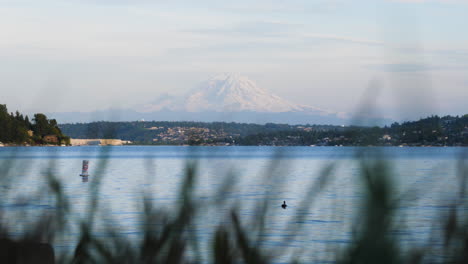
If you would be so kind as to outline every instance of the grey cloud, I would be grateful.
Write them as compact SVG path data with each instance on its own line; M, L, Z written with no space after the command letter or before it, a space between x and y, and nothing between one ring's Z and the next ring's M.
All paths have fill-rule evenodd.
M369 46L383 46L384 44L383 42L373 41L372 40L358 39L349 38L336 36L307 36L303 38L306 41L313 44L322 43L328 43L333 42L337 43L354 44Z
M182 31L192 33L214 35L223 35L246 36L258 36L256 37L265 36L269 37L278 36L282 36L290 33L300 29L302 25L283 23L278 22L256 21L252 21L231 26L221 27L216 28L196 29Z
M450 71L464 70L468 70L468 65L430 65L418 63L388 63L386 64L373 64L364 66L365 68L374 70L378 70L388 72L405 72L412 73L416 72L439 71L445 71L452 70Z
M379 70L389 72L419 72L432 70L439 69L436 67L434 67L423 64L411 63L398 63L392 64L388 63L390 64L379 64L367 65L366 68L377 70Z
M301 14L305 15L318 14L324 14L332 12L345 3L345 1L341 0L322 0L312 1L306 0L284 1L278 1L264 0L263 1L259 1L251 2L253 1L240 2L232 2L236 4L226 5L225 3L221 8L227 12L240 13L238 12L247 13L254 13L256 14L263 13L272 14L270 13L287 14Z

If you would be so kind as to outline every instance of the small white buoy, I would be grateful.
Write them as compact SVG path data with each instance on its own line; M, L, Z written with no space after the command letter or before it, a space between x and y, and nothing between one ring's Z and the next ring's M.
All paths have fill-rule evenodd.
M83 160L82 167L82 173L79 175L83 177L87 177L89 176L88 171L88 167L89 161L87 160Z

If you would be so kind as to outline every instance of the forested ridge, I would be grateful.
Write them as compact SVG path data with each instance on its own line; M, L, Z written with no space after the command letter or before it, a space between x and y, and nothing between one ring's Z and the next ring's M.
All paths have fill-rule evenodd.
M141 121L127 122L107 122L103 121L90 123L64 124L60 126L64 132L74 138L116 138L131 141L137 144L177 145L185 144L198 145L266 145L289 146L307 146L311 145L326 146L396 146L400 145L419 146L468 146L468 115L461 116L433 116L414 121L399 123L394 123L388 126L380 127L316 125L299 125L277 124L270 123L262 125L258 124L234 123L214 122L210 123L200 122Z

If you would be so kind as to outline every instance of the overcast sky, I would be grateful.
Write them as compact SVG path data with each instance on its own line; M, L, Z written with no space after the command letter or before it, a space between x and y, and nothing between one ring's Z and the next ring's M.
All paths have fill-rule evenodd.
M285 0L190 1L124 0L11 0L0 0L0 103L6 103L10 110L51 112L56 111L90 111L98 109L131 107L151 101L163 93L182 94L206 79L221 72L238 72L254 80L258 85L294 102L341 112L353 112L375 86L382 88L377 95L377 106L384 115L396 118L415 118L432 114L468 114L468 0Z

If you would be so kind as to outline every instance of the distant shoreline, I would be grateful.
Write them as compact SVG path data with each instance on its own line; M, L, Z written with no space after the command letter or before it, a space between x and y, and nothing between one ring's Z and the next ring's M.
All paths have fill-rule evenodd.
M339 147L347 148L351 147L368 148L373 148L377 147L381 148L464 148L468 146L432 146L428 145L420 146L413 146L409 145L405 146L383 146L378 145L360 146L349 145L337 146L331 146L327 145L321 146L316 146L294 145L174 145L169 144L165 145L137 144L111 145L71 145L67 146L49 145L13 145L10 144L6 145L0 145L0 148L5 148L28 147L130 147L135 146L139 147L143 146L150 147L306 147L313 148L317 147L322 148L322 147L333 148L341 148Z
M96 145L194 145L221 146L231 145L240 146L416 146L440 147L449 146L468 146L468 114L461 116L432 116L415 121L410 121L402 123L394 123L390 126L380 127L353 126L313 125L296 125L268 123L263 125L257 124L214 122L210 123L186 121L181 122L169 121L98 122L79 124L65 124L60 126L63 132L71 138L71 145L87 145L91 144ZM110 137L114 139L104 139Z

